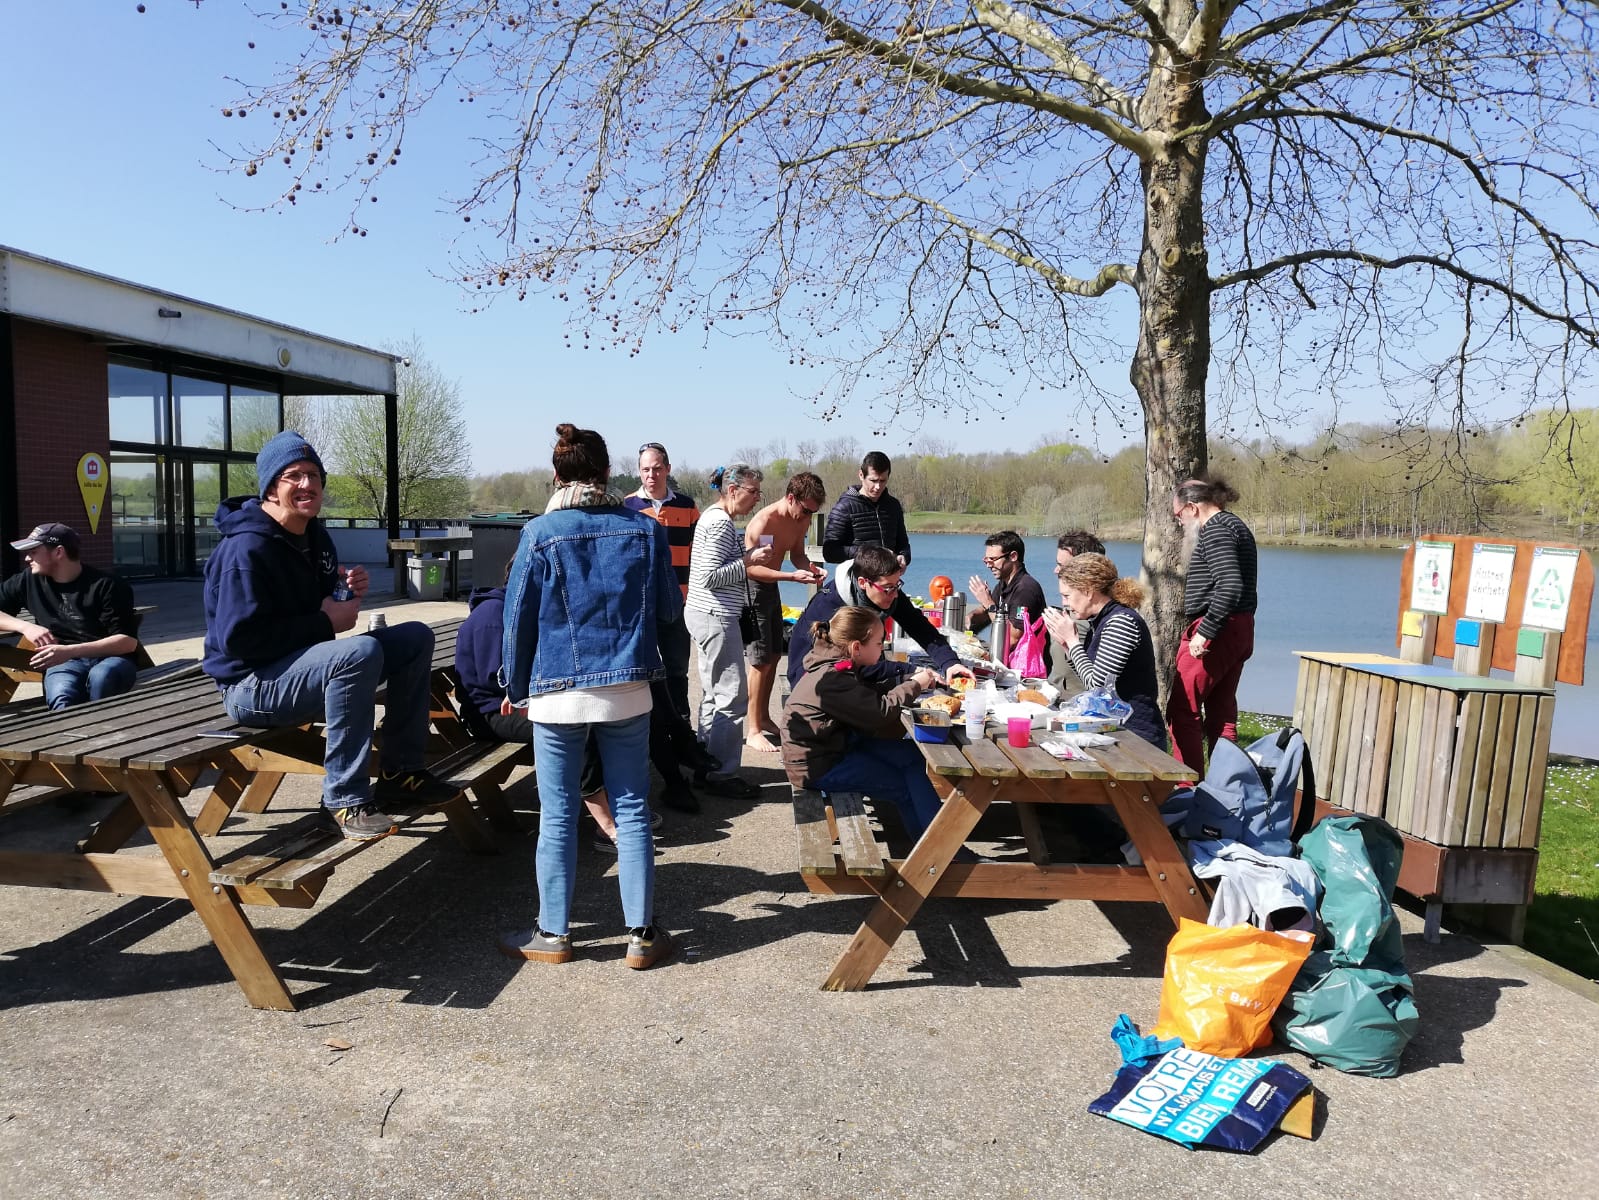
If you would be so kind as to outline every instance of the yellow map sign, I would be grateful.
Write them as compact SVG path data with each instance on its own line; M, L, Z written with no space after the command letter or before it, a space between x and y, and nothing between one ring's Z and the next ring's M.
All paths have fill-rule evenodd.
M77 467L78 484L84 501L91 533L97 532L109 479L109 473L106 461L100 454L90 452L85 454L79 459Z

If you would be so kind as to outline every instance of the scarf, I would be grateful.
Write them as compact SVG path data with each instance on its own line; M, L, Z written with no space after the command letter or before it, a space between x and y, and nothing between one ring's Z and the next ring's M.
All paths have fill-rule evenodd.
M548 502L545 511L547 513L562 509L582 507L597 507L620 506L623 502L621 498L601 486L589 483L572 483L557 489Z

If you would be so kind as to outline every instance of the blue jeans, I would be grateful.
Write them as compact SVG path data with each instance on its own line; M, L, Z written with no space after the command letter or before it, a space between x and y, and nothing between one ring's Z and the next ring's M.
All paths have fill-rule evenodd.
M430 706L430 677L434 636L428 625L411 621L353 637L318 643L266 666L222 690L225 707L233 719L244 725L265 728L297 725L319 719L325 720L323 805L331 810L366 803L371 796L370 761L377 689L382 682L387 684L381 756L384 771L413 770L424 764Z
M56 709L126 693L134 686L136 671L133 659L125 657L71 659L47 669L43 675L43 693L49 708Z
M653 915L654 855L648 807L650 713L619 721L590 724L552 724L533 722L533 741L540 805L540 822L535 859L540 908L538 926L547 933L562 935L570 933L570 910L576 875L577 825L581 801L579 780L590 731L595 735L617 834L620 889L625 922L630 929L651 925Z
M819 779L813 781L815 787L824 792L862 792L875 800L893 802L912 841L917 841L940 810L941 802L927 776L925 759L912 741L860 736L853 736L845 757Z

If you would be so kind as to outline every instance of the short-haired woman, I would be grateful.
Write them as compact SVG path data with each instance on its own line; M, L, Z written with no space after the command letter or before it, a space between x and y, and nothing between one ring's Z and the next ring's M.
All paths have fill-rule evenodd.
M504 954L533 961L563 963L573 958L570 925L584 749L593 732L614 817L622 904L628 932L626 966L646 969L671 953L671 934L654 923L654 856L648 805L651 681L664 677L656 629L676 617L682 598L673 574L666 531L649 518L629 510L605 488L611 471L608 450L598 432L559 424L553 462L558 489L545 513L525 525L513 563L506 592L502 674L507 696L501 712L524 707L532 724L541 807L536 866L540 910L536 927L507 933L499 943Z
M1119 696L1134 709L1126 725L1130 731L1164 750L1168 744L1166 726L1160 714L1154 644L1146 622L1136 610L1144 600L1144 589L1133 579L1119 577L1115 564L1102 554L1089 552L1075 555L1056 568L1062 602L1068 612L1046 609L1045 620L1051 635L1067 652L1074 669L1089 689L1113 684ZM1078 620L1088 622L1087 638L1079 636Z
M746 463L718 467L709 480L719 499L705 510L695 528L685 609L686 624L697 645L701 692L699 734L711 755L720 760L720 768L707 774L703 789L735 799L754 799L760 790L736 773L744 745L743 723L749 702L739 615L744 605L753 603L753 588L748 575L749 565L772 566L778 554L773 546L746 547L734 519L749 515L761 499L762 472Z
M1237 741L1237 690L1243 666L1253 652L1254 620L1257 604L1257 548L1251 529L1225 507L1240 497L1222 478L1195 478L1178 485L1173 495L1173 516L1196 541L1185 581L1184 612L1188 623L1176 654L1176 675L1166 709L1177 757L1197 773L1202 773L1204 744L1214 747L1219 737Z

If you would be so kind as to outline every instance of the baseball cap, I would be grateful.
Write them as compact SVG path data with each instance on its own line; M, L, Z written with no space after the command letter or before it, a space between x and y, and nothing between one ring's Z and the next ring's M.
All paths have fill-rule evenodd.
M53 547L65 547L74 552L78 550L80 542L78 533L71 527L61 523L50 522L36 526L26 538L11 543L12 548L18 551L27 551L42 545Z

